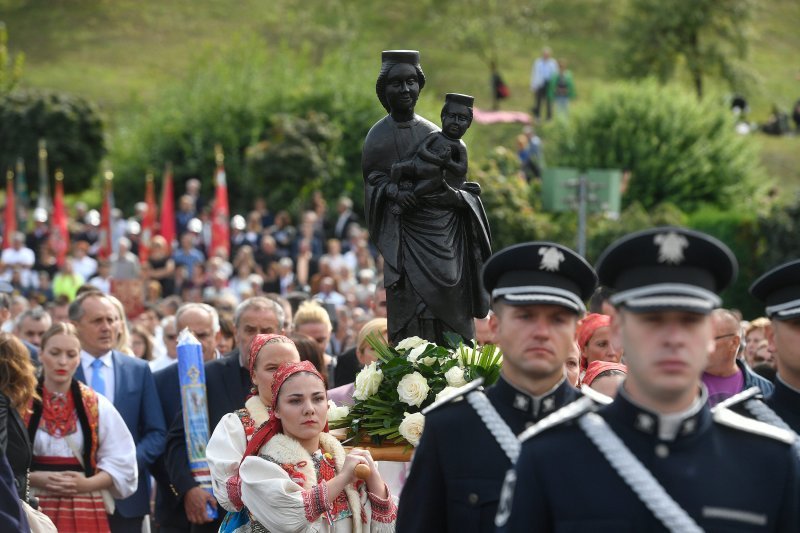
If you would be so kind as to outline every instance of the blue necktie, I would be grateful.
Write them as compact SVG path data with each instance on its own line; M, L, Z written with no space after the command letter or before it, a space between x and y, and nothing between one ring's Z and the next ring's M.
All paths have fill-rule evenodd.
M96 392L105 396L105 381L103 377L102 372L103 362L97 357L91 364L93 369L93 373L91 382L91 386Z

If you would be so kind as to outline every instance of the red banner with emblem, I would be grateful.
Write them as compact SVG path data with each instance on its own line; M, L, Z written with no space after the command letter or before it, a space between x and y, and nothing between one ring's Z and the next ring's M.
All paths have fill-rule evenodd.
M215 255L217 251L221 248L226 251L226 257L230 256L229 212L226 176L224 165L224 157L220 145L216 146L216 153L217 169L215 175L215 199L212 214L211 243L210 256Z
M174 192L173 177L171 165L168 164L165 170L164 179L162 186L160 216L159 233L167 242L168 250L170 254L176 239L176 224L174 208L175 204L174 199Z
M7 173L6 201L5 210L5 223L3 237L3 249L11 247L13 243L13 238L14 234L17 230L16 207L15 197L14 176L13 172L10 168Z
M149 173L146 180L145 202L147 206L146 211L142 219L141 230L141 237L139 245L139 258L141 264L146 264L148 260L154 229L156 212L155 214L156 207L153 176Z
M55 177L55 191L53 203L52 228L49 239L51 248L56 256L58 267L62 266L66 258L69 246L68 218L64 201L63 178L63 173L57 169Z

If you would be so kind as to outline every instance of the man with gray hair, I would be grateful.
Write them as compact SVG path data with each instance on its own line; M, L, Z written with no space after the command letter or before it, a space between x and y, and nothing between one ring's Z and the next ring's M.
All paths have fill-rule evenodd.
M13 334L20 339L29 343L40 349L43 334L50 328L52 322L50 315L41 307L27 310L18 315L15 320Z
M140 273L140 264L138 259L134 254L130 252L131 248L131 243L128 238L123 237L118 240L118 252L110 257L111 275L112 279L134 279L139 277Z
M216 344L220 334L219 317L217 311L212 306L201 303L187 303L179 307L174 318L174 331L177 336L186 328L201 343L203 358L206 363L217 358ZM189 526L186 515L175 497L175 487L170 481L166 464L166 453L153 466L151 471L157 483L156 520L163 531L178 530L187 530ZM154 373L154 377L161 402L162 411L167 424L173 424L177 417L182 419L182 410L179 368L177 364L172 364ZM208 492L203 495L196 491L191 494L193 499L213 500ZM207 391L210 407L212 395ZM165 336L169 330L165 326ZM182 443L185 450L185 439ZM213 430L213 424L208 429Z
M205 363L206 388L208 401L209 427L212 432L223 416L242 407L252 385L249 370L249 349L252 339L259 334L284 334L285 314L281 305L276 301L263 297L252 297L239 304L234 313L235 336L237 347L224 357ZM213 496L198 485L191 472L187 454L183 416L173 416L173 423L169 432L165 458L170 482L168 497L169 501L160 506L158 499L156 511L157 519L163 526L165 517L169 521L166 525L177 528L186 528L191 522L193 531L215 531L219 530L220 520L213 521L207 518L205 508L207 503L215 507L217 503ZM185 513L182 525L178 514L181 510ZM178 311L178 322L181 323L181 311L185 306ZM183 500L183 508L174 499ZM164 514L172 514L168 519ZM170 367L161 372L169 371ZM224 513L220 512L220 519Z
M708 403L712 407L718 403L744 390L755 386L759 388L765 397L769 396L774 390L774 386L766 379L756 374L741 360L737 359L737 355L742 336L741 326L737 317L729 310L720 308L715 310L711 314L714 338L714 350L710 353L707 365L702 375L702 381L708 390Z

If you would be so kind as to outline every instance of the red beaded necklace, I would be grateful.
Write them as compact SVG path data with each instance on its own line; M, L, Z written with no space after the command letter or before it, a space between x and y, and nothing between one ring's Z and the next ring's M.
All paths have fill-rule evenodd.
M40 427L48 434L55 437L63 437L77 431L77 413L71 393L51 393L44 387L43 392L42 423Z

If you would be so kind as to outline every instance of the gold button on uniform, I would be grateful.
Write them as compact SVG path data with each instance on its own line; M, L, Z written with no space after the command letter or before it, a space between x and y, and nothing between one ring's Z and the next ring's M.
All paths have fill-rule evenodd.
M470 493L468 496L468 501L470 505L475 505L477 504L479 500L479 496L475 493Z
M656 456L663 459L669 456L669 449L667 445L663 444L658 444L655 449Z

